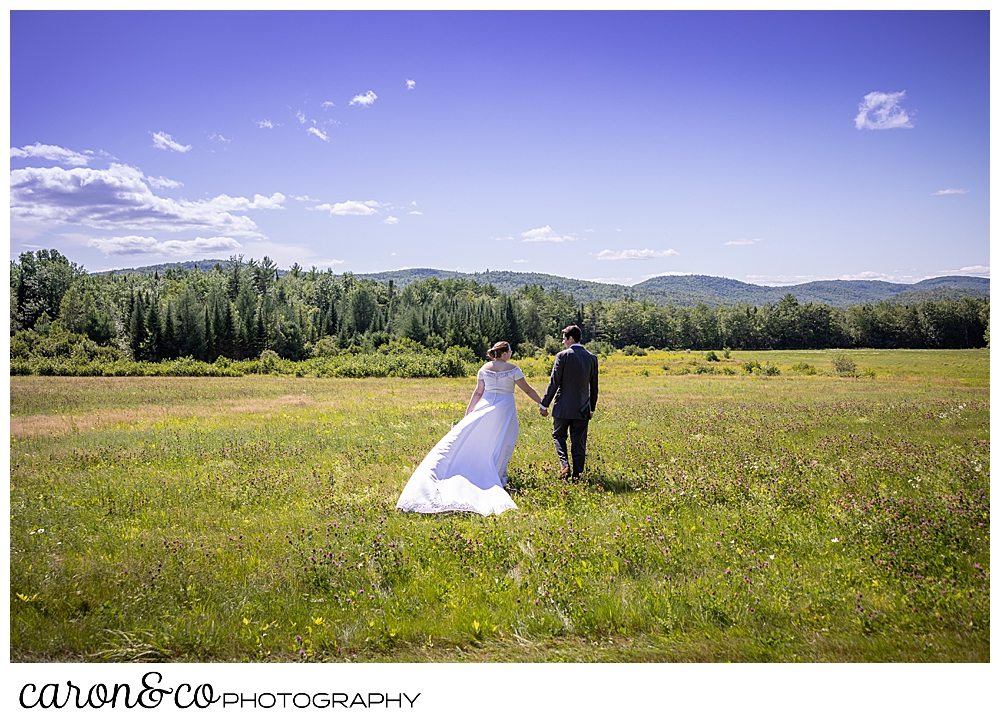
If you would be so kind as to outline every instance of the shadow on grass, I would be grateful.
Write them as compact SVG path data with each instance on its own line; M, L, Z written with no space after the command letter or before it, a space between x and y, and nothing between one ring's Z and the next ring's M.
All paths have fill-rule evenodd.
M609 492L613 494L623 494L636 491L633 483L600 470L587 470L578 478L563 479L558 477L557 471L546 467L539 469L510 469L506 490L512 495L545 489L554 486L563 486L569 489L583 487L595 487L604 492Z

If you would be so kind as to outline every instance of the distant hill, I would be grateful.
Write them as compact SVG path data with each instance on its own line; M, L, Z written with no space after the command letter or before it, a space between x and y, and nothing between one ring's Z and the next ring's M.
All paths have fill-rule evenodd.
M203 260L166 263L133 268L116 269L92 273L93 276L116 274L116 275L151 274L155 272L162 274L168 269L175 269L179 267L187 271L196 270L207 271L212 269L217 264L225 269L230 261L221 259L208 259Z
M391 280L400 287L431 277L470 279L481 285L491 284L503 293L512 293L526 286L539 285L546 290L557 289L573 296L578 303L621 300L627 298L650 301L659 305L695 306L701 302L711 306L745 303L756 305L779 302L786 294L791 294L801 303L817 302L839 307L890 300L906 304L965 297L988 298L990 294L990 279L966 276L938 277L911 284L866 280L837 280L817 281L789 286L773 287L751 284L728 278L703 275L658 276L632 286L575 279L533 272L491 271L471 273L425 268L417 268L355 275L385 283ZM230 261L219 259L169 263L103 272L98 274L151 274L173 268L210 270L217 264L225 270ZM278 275L284 275L287 270L279 270Z

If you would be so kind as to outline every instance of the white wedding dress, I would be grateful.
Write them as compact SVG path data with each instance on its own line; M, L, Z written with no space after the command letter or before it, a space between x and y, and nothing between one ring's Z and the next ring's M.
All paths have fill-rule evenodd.
M505 371L496 372L481 368L476 378L484 382L484 394L472 411L450 430L432 449L410 477L396 505L397 509L425 513L437 513L445 511L471 511L482 515L497 514L517 507L504 488L507 483L507 467L515 446L519 429L514 397L515 380L525 378L520 369L515 366Z

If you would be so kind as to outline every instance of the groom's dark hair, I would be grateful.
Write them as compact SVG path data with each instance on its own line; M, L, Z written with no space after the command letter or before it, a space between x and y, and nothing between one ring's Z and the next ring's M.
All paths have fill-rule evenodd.
M571 325L563 329L562 332L563 336L572 338L574 343L580 343L582 337L582 333L579 327L575 325Z

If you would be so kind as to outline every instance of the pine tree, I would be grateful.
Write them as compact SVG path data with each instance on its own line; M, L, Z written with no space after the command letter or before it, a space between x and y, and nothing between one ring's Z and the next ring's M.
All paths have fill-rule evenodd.
M162 325L159 310L159 305L158 300L154 298L150 301L145 321L146 329L146 336L143 344L142 353L142 359L150 361L160 361L163 357Z
M176 325L174 319L174 313L172 303L168 300L163 322L164 328L161 345L162 351L162 358L167 359L177 358L178 354L178 348L176 330Z
M141 360L142 347L146 334L144 312L141 295L137 290L132 297L131 309L129 317L128 338L128 346L134 360Z

